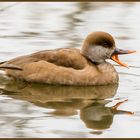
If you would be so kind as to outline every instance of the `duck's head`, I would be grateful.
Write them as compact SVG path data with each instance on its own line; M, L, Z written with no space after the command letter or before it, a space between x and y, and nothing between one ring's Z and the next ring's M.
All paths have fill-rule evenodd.
M90 59L93 63L97 64L104 63L106 59L111 59L116 62L122 66L126 67L129 65L125 64L119 60L118 55L123 54L128 54L136 52L134 51L118 49L115 44L115 42L113 38L109 33L103 32L97 31L99 32L94 32L88 35L85 40L82 47L81 52L86 58Z

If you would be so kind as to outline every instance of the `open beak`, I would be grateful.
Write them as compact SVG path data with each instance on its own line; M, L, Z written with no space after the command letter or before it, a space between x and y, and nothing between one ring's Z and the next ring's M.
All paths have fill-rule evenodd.
M111 59L120 65L126 67L128 67L128 65L124 63L119 60L118 55L127 54L135 53L137 51L125 50L124 50L116 48L111 57Z

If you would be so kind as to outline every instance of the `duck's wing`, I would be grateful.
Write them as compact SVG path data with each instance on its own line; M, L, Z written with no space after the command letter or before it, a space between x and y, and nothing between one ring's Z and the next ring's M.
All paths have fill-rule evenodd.
M13 70L17 67L17 69L20 68L22 69L24 66L30 63L42 61L46 61L46 62L54 64L58 66L67 67L77 69L83 69L87 63L87 61L85 57L81 55L80 50L75 48L61 48L63 49L47 50L46 50L38 52L28 55L18 57L9 61L4 62L1 64L0 65L1 69L3 67L11 69L13 64ZM10 65L8 64L12 64L12 65Z

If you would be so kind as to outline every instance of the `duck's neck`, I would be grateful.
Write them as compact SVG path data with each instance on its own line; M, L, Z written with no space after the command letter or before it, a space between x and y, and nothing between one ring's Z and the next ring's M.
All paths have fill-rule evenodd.
M107 62L103 62L105 63L102 63L95 66L97 67L99 72L101 73L100 79L103 83L104 82L111 84L115 84L118 83L119 78L118 74L113 65Z

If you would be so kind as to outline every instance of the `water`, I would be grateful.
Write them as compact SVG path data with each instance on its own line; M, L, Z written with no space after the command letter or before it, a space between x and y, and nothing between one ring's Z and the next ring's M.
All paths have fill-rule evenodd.
M139 16L140 10L140 3L128 2L95 2L91 3L85 2L54 2L40 3L22 2L18 3L14 2L0 2L0 61L5 61L18 56L31 53L36 51L50 49L66 47L75 47L80 48L84 39L90 32L99 30L111 33L116 38L116 46L119 48L128 49L137 51L137 53L129 55L121 56L120 59L130 65L130 69L126 68L115 66L119 74L120 79L119 86L110 86L88 87L51 86L31 84L29 85L25 83L5 80L1 73L0 80L0 137L52 137L63 138L67 137L86 138L106 138L110 137L119 138L133 137L137 138L140 137L140 103L139 96L140 89L139 58L139 50L140 38L139 34L140 28L140 20ZM129 100L119 105L118 110L112 109L114 105L127 99ZM115 63L109 60L113 65Z

